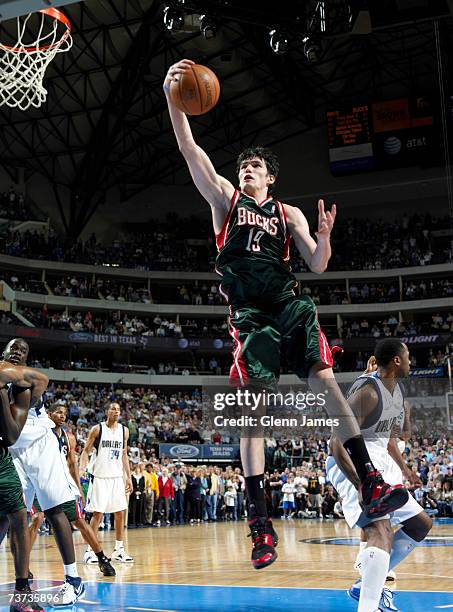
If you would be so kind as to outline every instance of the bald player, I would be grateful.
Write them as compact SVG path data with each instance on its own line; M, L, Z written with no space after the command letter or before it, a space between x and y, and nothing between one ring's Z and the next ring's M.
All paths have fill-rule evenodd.
M124 536L124 511L128 507L127 496L132 490L132 483L127 448L129 433L128 429L119 422L120 410L119 403L111 402L108 407L107 414L107 420L93 427L90 432L80 459L80 476L85 475L90 454L94 448L96 452L95 460L89 465L91 474L85 510L94 514L91 523L95 534L102 520L104 513L113 513L115 518L116 543L112 556L113 560L126 563L133 562L133 558L125 552L123 540ZM85 554L84 561L88 563L98 563L95 553L89 548Z

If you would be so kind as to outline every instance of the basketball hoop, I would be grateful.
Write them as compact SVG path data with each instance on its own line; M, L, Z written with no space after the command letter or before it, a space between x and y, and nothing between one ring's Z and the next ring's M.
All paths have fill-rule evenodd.
M68 18L60 11L54 8L48 8L16 19L17 31L8 35L15 41L13 45L7 45L0 41L0 106L5 104L11 107L25 110L32 106L39 108L46 100L48 91L43 87L43 81L46 69L57 53L67 52L72 46L71 24ZM39 34L29 34L33 31Z

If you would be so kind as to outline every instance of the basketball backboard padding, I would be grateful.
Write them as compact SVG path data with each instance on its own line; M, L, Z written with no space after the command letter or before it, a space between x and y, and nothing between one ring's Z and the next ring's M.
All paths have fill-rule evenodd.
M75 3L75 0L0 0L0 21L4 21L22 15L48 8L57 8L66 5Z

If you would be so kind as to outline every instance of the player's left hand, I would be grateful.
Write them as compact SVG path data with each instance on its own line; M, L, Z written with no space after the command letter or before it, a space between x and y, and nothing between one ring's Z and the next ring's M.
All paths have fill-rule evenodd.
M127 480L126 478L125 489L126 494L131 494L133 490L132 480L129 477Z
M336 206L334 203L332 206L331 211L325 211L324 202L323 200L318 200L318 230L316 233L317 238L329 238L335 221L336 213Z

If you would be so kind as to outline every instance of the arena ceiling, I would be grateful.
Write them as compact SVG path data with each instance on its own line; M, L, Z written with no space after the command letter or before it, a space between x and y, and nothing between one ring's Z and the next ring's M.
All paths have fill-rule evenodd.
M55 193L68 235L77 236L111 187L118 186L124 201L151 185L187 183L188 177L171 130L161 85L168 66L185 56L210 66L221 80L221 100L214 111L190 121L196 136L220 169L231 162L241 148L255 142L272 146L325 123L325 111L343 104L437 91L437 61L433 15L385 23L385 13L374 31L357 18L357 5L363 9L365 2L281 0L277 3L234 0L187 1L169 0L174 8L182 5L187 14L182 31L171 33L163 25L164 2L157 0L89 0L72 4L60 1L73 24L74 46L69 53L58 56L48 69L45 85L49 93L47 103L40 109L22 111L0 108L0 161L15 181L17 168L25 168L26 179L38 172L55 185ZM449 12L439 11L437 16L446 74L450 74L452 22ZM302 40L307 34L315 34L322 47L319 61L308 63ZM218 25L217 35L207 41L200 32L198 14L213 15ZM288 52L279 56L269 46L269 31L276 28L288 40ZM325 31L320 33L319 5L323 3L326 16ZM62 186L71 190L71 203L65 203L58 190ZM20 0L19 5L36 6L38 0ZM392 2L401 0L382 0L381 7Z

